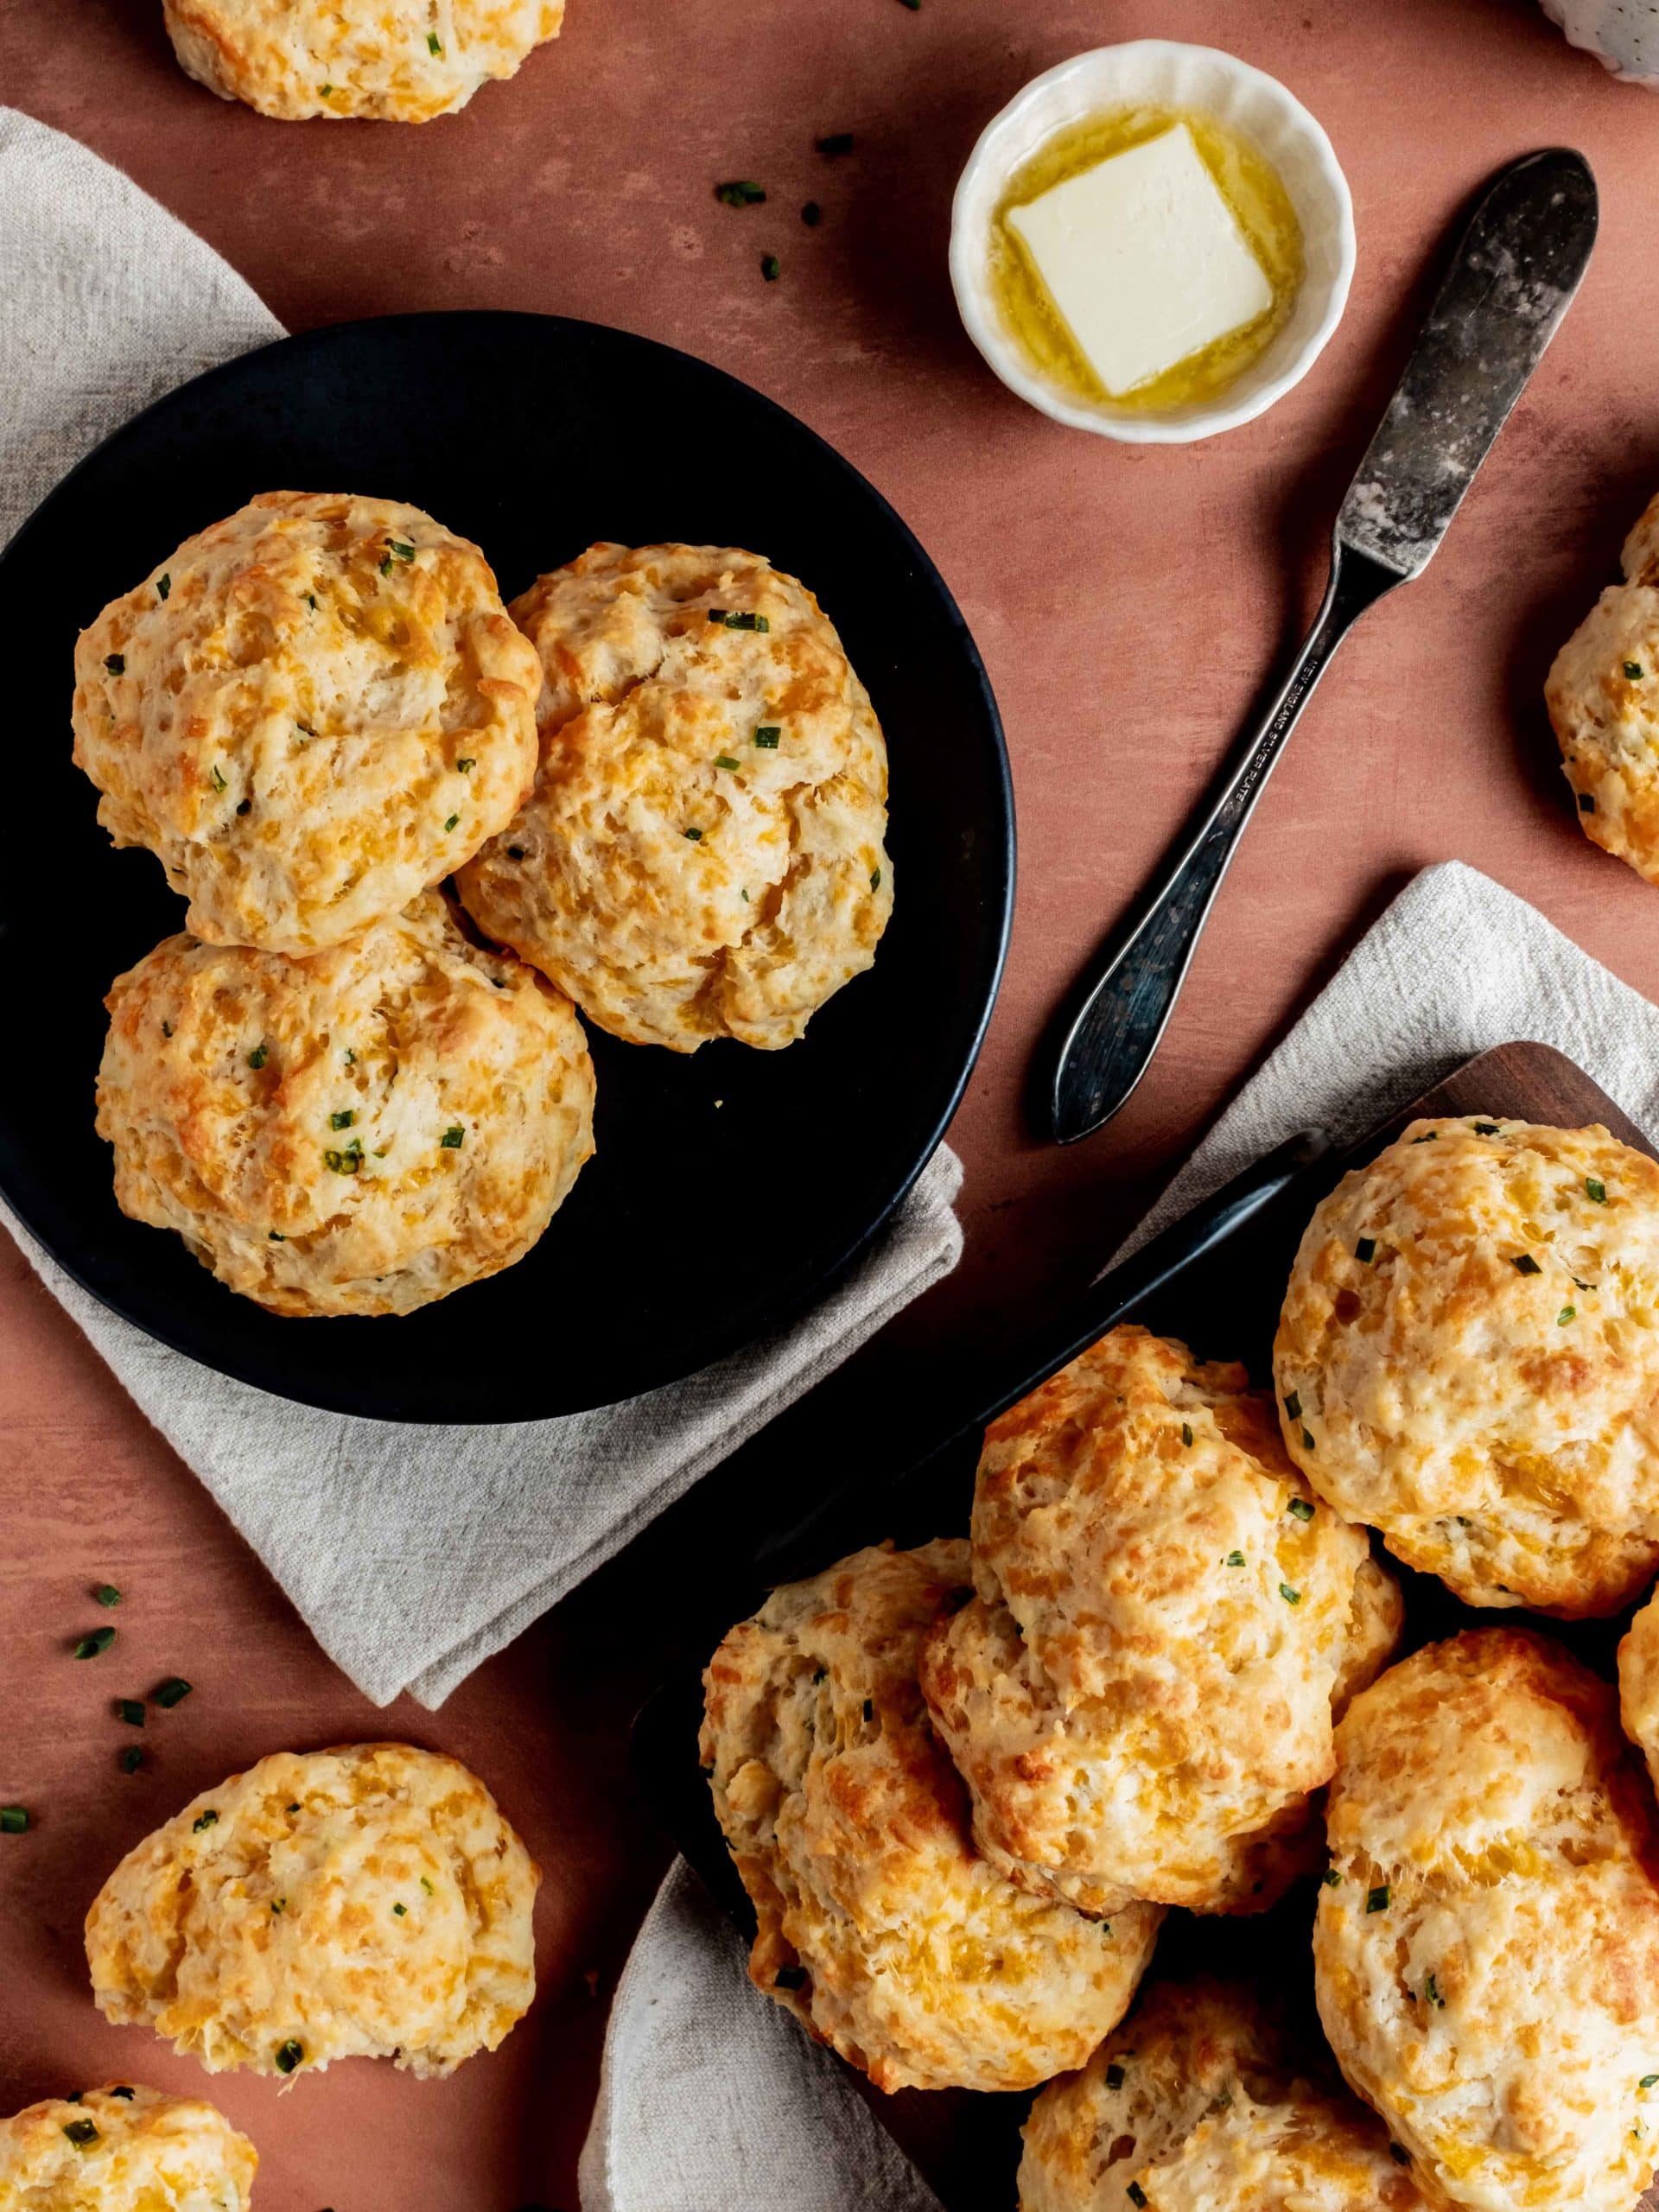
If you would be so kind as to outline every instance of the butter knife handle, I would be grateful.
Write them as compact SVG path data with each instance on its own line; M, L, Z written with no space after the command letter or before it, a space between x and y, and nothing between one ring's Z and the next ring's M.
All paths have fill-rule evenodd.
M1100 1127L1125 1104L1144 1074L1173 1008L1216 893L1272 767L1330 659L1355 620L1402 577L1337 540L1330 579L1317 619L1287 679L1258 728L1241 741L1173 858L1105 942L1082 981L1079 1001L1063 1030L1048 1097L1053 1137L1060 1143L1074 1142Z

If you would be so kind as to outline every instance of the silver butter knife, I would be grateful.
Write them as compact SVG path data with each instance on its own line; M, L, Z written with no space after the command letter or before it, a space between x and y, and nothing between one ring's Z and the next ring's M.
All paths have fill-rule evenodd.
M1330 579L1317 619L1296 662L1261 726L1241 741L1173 857L1101 950L1064 1025L1048 1099L1054 1139L1069 1143L1093 1132L1118 1111L1137 1087L1164 1032L1214 898L1268 777L1331 657L1353 623L1382 595L1421 574L1574 296L1595 242L1599 208L1593 174L1580 153L1555 148L1527 155L1496 176L1471 219L1388 410L1347 492L1335 526Z

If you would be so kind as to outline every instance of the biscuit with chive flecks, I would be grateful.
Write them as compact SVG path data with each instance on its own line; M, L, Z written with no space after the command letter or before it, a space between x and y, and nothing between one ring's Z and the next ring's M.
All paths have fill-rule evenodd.
M1659 498L1656 498L1636 524L1623 549L1624 583L1608 588L1555 658L1546 682L1546 702L1575 798L1580 826L1589 838L1649 880L1659 884Z
M1572 1130L1477 1116L1415 1122L1368 1166L1351 1172L1316 1211L1296 1254L1279 1323L1273 1361L1286 1447L1315 1491L1348 1518L1379 1529L1389 1550L1477 1607L1530 1606L1566 1618L1609 1614L1630 1602L1659 1567L1659 1165L1597 1126Z
M540 766L534 792L515 821L460 873L459 893L481 929L538 967L601 1026L626 1040L688 1052L724 1036L766 1050L789 1046L831 995L872 964L893 904L893 869L885 848L887 754L869 697L811 593L753 554L727 548L600 544L537 582L511 609L541 657Z
M1184 1345L1128 1325L1114 1330L989 1427L977 1473L973 1521L974 1599L931 1629L920 1675L932 1716L970 1790L980 1848L1021 1886L1109 1914L1134 1897L1209 1912L1262 1910L1323 1858L1313 1792L1331 1774L1332 1714L1384 1664L1397 1638L1402 1606L1393 1580L1372 1561L1367 1535L1314 1500L1283 1452L1270 1400L1236 1364L1197 1363Z
M187 73L224 99L239 100L267 116L283 119L361 118L417 124L455 111L490 79L512 78L534 48L557 36L564 0L377 0L340 5L340 0L163 0L163 18L179 61Z
M168 2095L145 2087L118 2082L69 2098L48 2099L0 2121L0 2203L10 2212L247 2212L258 2159L253 2145L211 2105L200 2100Z
M1247 1988L1204 1979L1147 1985L1132 2012L1079 2073L1052 2082L1036 2097L1025 2127L1018 2187L1020 2212L1429 2212L1432 2202L1394 2151L1382 2121L1328 2076L1329 2057L1304 2051L1269 2007Z
M397 1743L273 1754L199 1796L128 1854L105 1882L86 1918L86 1945L96 2004L111 2023L145 2024L212 2072L238 2069L291 2078L351 2056L389 2057L416 2075L443 2076L475 2052L497 2048L534 1997L532 1910L540 1872L483 1783L454 1759Z
M461 864L512 817L534 779L537 656L508 618L483 555L415 507L372 498L277 493L264 495L177 548L140 584L108 605L79 638L75 652L74 759L102 793L98 817L118 846L143 846L160 857L172 886L190 901L185 925L202 940L301 955L342 941L400 909Z
M730 1630L706 1670L702 1751L727 1844L758 1916L751 1979L881 2088L1027 2088L1083 2062L1125 2011L1152 1952L1161 1909L1132 1903L1106 1923L1010 1885L972 1847L965 1791L929 1725L915 1674L922 1638L931 1619L968 1576L968 1545L943 1540L918 1550L864 1549L810 1580L776 1590L757 1615Z
M1556 1644L1534 1632L1497 1627L1470 1631L1413 1654L1357 1698L1337 1731L1338 1769L1328 1796L1329 1879L1319 1891L1313 1946L1317 2004L1330 2044L1351 2085L1378 2111L1431 2191L1474 2212L1631 2212L1652 2176L1659 2139L1659 1847L1650 1793L1619 1733L1614 1692Z
M582 1027L569 1003L522 963L471 944L437 893L424 894L404 913L306 960L170 938L111 987L110 1024L98 1084L98 1131L113 1147L117 1203L133 1218L175 1231L223 1283L277 1314L406 1313L518 1262L534 1246L593 1151L594 1075Z

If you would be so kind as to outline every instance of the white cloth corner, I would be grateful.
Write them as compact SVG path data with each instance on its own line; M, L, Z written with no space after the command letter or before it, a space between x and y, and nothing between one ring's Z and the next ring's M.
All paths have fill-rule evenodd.
M1494 1046L1524 1039L1553 1046L1578 1063L1649 1136L1659 1131L1659 1010L1594 962L1520 899L1464 864L1427 868L1401 893L1201 1143L1121 1253L1123 1257L1290 1134L1317 1122L1344 1144L1393 1115L1463 1062ZM683 1863L671 1873L639 1933L612 2010L601 2090L582 2166L582 2212L938 2212L937 2201L903 2162L832 2061L747 1982L741 1945Z
M196 1473L279 1581L325 1650L372 1700L386 1704L405 1689L435 1707L470 1673L957 1262L963 1238L952 1209L962 1171L951 1153L941 1148L874 1245L827 1301L798 1324L679 1385L570 1419L487 1427L404 1426L320 1413L219 1376L112 1315L73 1283L1 1205L0 1221L147 1416ZM195 373L284 334L257 298L211 249L111 168L67 137L0 108L0 537L9 537L46 493L104 435Z

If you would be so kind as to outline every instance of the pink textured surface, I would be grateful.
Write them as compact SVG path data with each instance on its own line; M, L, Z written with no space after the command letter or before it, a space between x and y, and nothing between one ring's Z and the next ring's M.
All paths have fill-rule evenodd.
M1578 837L1538 697L1550 653L1612 568L1622 531L1659 481L1651 333L1659 324L1659 99L1612 82L1518 0L925 0L915 14L888 0L571 0L565 37L455 119L423 127L275 124L215 101L173 67L152 0L5 0L5 97L104 153L207 236L295 328L378 311L467 305L551 309L626 325L711 358L801 413L888 493L938 559L981 644L1007 720L1021 817L1021 888L1008 977L989 1045L953 1135L967 1164L968 1262L888 1346L995 1335L1007 1318L1079 1281L1396 887L1422 864L1458 855L1516 889L1641 990L1659 994L1659 907L1651 891ZM608 1984L664 1852L625 1778L626 1717L652 1672L652 1623L578 1598L479 1675L441 1715L371 1713L325 1662L257 1565L10 1251L0 1270L0 1796L35 1806L37 1831L0 1847L0 2108L109 2075L194 2087L195 2068L95 2018L84 1994L79 1918L115 1855L192 1791L270 1747L401 1731L466 1757L491 1781L544 1866L541 2001L500 2054L437 2088L359 2063L293 2090L226 2078L214 2093L264 2151L260 2212L570 2206ZM1262 421L1212 445L1135 451L1058 429L1002 391L960 334L944 272L950 190L979 126L1030 75L1084 46L1148 34L1222 43L1285 79L1326 124L1354 188L1361 264L1347 318L1308 382ZM1031 1049L1059 990L1161 849L1307 609L1335 502L1402 358L1449 220L1501 161L1550 142L1583 147L1603 187L1603 238L1582 295L1440 557L1346 646L1262 805L1152 1075L1116 1126L1065 1154L1035 1142L1021 1111ZM179 1669L200 1688L148 1732L153 1769L122 1778L105 1701ZM64 1638L91 1623L85 1586L108 1576L129 1589L118 1654L85 1668L66 1660ZM764 209L727 211L709 188L731 175L766 182ZM812 139L855 130L855 155L826 163Z

